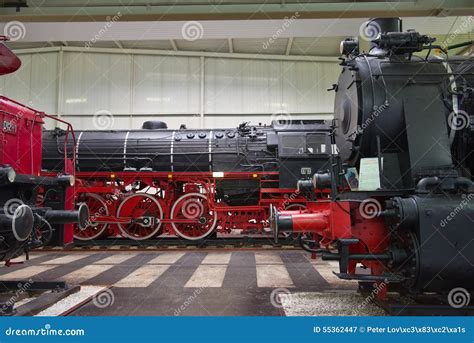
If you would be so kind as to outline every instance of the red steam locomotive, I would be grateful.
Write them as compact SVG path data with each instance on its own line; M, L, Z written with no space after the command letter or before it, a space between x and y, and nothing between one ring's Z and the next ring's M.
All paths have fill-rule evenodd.
M78 209L74 209L74 192L73 188L75 181L74 172L75 158L65 154L63 162L65 168L54 176L41 176L42 152L42 129L45 118L56 120L67 126L67 139L75 140L71 125L59 119L33 109L0 95L0 261L8 261L31 249L45 244L64 245L71 243L73 239L73 224L80 228L86 226L88 221L88 210L86 205L81 205ZM2 43L0 43L0 75L10 74L22 66L20 59ZM1 37L2 42L7 37Z

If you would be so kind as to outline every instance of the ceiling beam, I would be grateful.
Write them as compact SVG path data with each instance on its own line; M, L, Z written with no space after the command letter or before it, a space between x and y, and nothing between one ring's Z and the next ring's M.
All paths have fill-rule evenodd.
M106 26L108 22L90 22L86 23L70 22L53 22L49 23L37 22L26 22L22 24L25 28L24 34L18 42L44 42L49 41L88 42L93 36L95 41L133 41L182 39L182 29L186 22L181 21L175 22L124 22L118 21ZM279 38L300 37L351 37L359 34L361 24L369 18L360 19L321 19L317 20L309 19L300 19L296 20L284 30L280 29L285 25L285 20L224 21L203 21L199 23L202 39L213 39L265 38L272 37L276 32L280 32ZM404 18L404 29L415 29L425 34L447 34L456 22L456 17L445 17L441 18ZM0 32L4 32L7 23L0 23ZM470 26L466 25L463 30L470 30ZM104 27L109 27L105 31Z
M111 1L108 6L106 1L79 1L45 1L30 0L27 7L21 7L18 13L15 8L7 7L0 8L0 21L18 20L23 22L28 21L105 21L107 17L113 16L120 12L122 14L121 21L209 20L247 20L270 19L282 19L293 16L298 11L300 19L319 18L359 18L385 16L435 16L442 15L459 16L472 14L472 0L405 0L391 1L371 0L363 1L345 0L307 1L303 2L293 1L287 1L283 4L279 1L258 1L241 3L234 1L230 4L220 0L218 5L203 1L199 3L170 1L163 5L150 2L146 6L142 5L116 6L117 1Z
M40 48L18 49L12 50L17 54L41 53L48 52L57 51L61 50L65 52L79 52L102 53L108 54L141 55L170 56L205 57L214 58L242 59L261 60L274 60L297 61L320 62L340 63L339 57L321 56L291 55L289 56L281 55L238 53L229 54L229 53L208 52L198 51L182 51L162 50L140 49L136 49L100 48L91 47L89 48L68 46L70 47L52 47Z
M174 39L170 39L170 43L174 51L178 51L178 48Z
M287 46L286 48L285 55L290 55L291 50L293 43L293 39L294 39L293 37L289 37L288 40Z

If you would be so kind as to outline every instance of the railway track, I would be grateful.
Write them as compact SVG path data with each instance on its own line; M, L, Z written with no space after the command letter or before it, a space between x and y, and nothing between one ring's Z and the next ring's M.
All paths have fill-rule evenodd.
M66 247L44 247L37 250L44 251L54 251L63 250L67 251L76 250L147 250L178 249L201 248L211 249L215 248L226 249L233 249L237 248L244 249L288 249L301 248L297 238L291 237L280 239L276 244L271 237L245 236L236 237L216 238L209 238L195 241L174 237L169 237L153 239L149 239L145 241L140 241L123 238L109 238L90 241L75 241L73 245Z

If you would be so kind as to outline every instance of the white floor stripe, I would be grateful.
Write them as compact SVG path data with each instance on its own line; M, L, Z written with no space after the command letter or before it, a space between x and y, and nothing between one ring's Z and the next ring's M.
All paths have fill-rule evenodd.
M43 262L40 264L66 264L77 261L92 255L92 253L85 253L87 254L81 253L72 253L74 254L69 254L64 256Z
M226 273L227 265L200 265L196 270L188 281L185 285L185 287L201 288L202 287L221 287Z
M104 272L113 267L113 265L90 265L83 267L61 277L58 279L64 280L78 284L82 283Z
M208 253L202 262L202 264L215 264L219 265L223 264L225 265L229 264L230 259L231 257L231 253Z
M166 252L161 254L155 258L146 263L149 264L172 264L178 261L181 257L185 255L185 253L183 252Z
M126 277L122 279L113 286L116 287L122 287L139 288L143 288L148 286L164 273L169 267L169 265L145 265L141 267L130 273Z
M138 254L115 254L94 262L94 264L119 264L137 255Z
M15 271L15 266L10 267L6 268L2 268L2 272L7 272L0 276L0 280L28 280L38 274L56 267L52 265L50 266L45 266L39 265L37 266L31 266L21 269Z
M257 279L257 283L258 287L269 287L273 288L284 287L294 287L293 282L285 266L283 265L272 265L256 265Z
M283 264L283 262L279 254L274 252L256 252L255 255L256 264L262 264L266 265L271 264Z
M59 301L50 307L40 312L35 316L59 316L66 312L70 310L91 298L97 297L98 302L101 298L100 293L107 289L103 286L81 286L81 290L76 293L74 293ZM103 299L107 300L110 303L109 306L113 305L113 294L109 289L106 294L107 294ZM104 308L108 306L103 306Z

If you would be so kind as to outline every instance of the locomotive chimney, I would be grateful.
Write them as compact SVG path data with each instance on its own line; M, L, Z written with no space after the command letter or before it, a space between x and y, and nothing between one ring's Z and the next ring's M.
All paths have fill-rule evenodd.
M395 17L390 18L373 18L368 21L365 28L366 32L369 32L372 38L376 39L379 34L390 32L402 32L402 22L401 18ZM372 40L369 44L369 50L372 54L372 49L378 49L378 45L374 42Z

